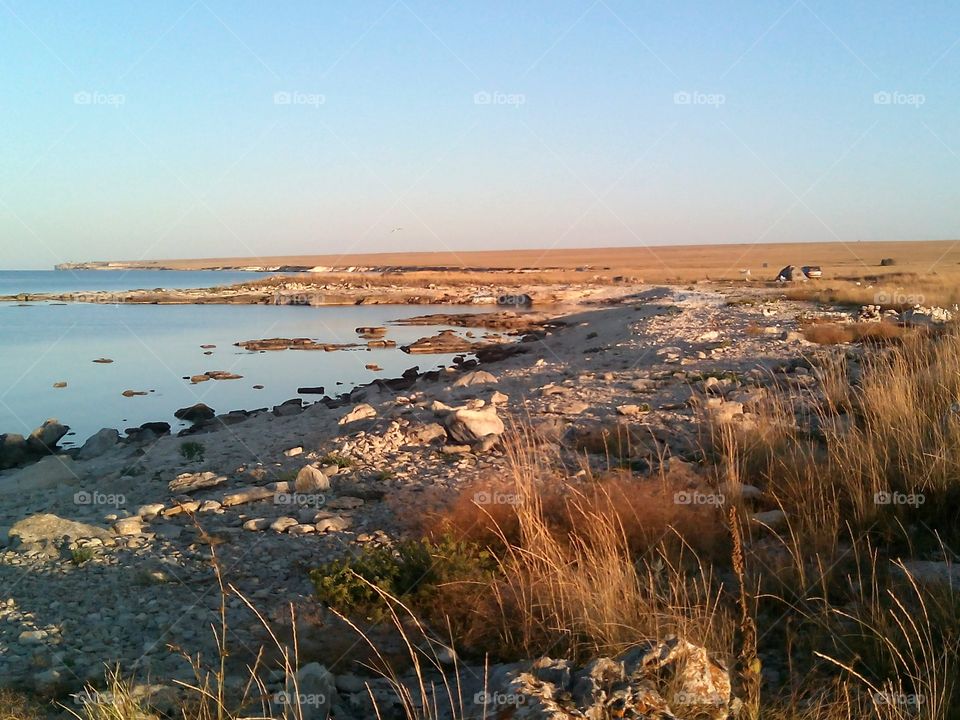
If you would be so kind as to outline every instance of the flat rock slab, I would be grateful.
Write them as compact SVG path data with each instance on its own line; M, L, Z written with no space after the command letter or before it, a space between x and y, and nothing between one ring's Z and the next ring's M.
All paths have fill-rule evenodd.
M203 489L214 487L227 481L226 476L219 476L215 473L211 472L203 472L201 473L188 473L182 474L169 483L168 489L172 493L184 493L188 494Z
M37 549L54 555L61 545L83 538L97 538L102 541L110 540L112 536L108 530L95 526L62 518L56 515L47 513L34 515L19 521L10 528L8 534L12 547L26 550Z
M36 463L0 478L0 496L35 492L67 485L77 485L79 481L73 459L68 456L47 456Z

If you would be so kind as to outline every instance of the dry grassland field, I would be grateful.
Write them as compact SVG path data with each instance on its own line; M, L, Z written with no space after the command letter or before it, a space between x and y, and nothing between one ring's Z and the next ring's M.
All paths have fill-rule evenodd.
M586 268L592 271L633 273L650 282L742 279L741 270L750 270L754 279L771 278L786 264L822 266L826 278L858 277L880 271L880 260L892 256L899 265L884 270L928 274L935 271L946 273L960 265L960 245L952 241L818 243L627 247L623 248L543 249L490 251L423 252L414 250L393 253L347 254L186 259L110 263L118 267L165 268L184 270L284 266L308 268L381 267L411 268L571 270Z

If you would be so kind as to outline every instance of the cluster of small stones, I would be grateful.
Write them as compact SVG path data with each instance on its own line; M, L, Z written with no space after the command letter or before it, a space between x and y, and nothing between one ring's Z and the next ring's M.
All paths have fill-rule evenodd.
M235 583L254 604L311 595L306 568L339 556L352 545L386 546L394 543L397 521L379 499L393 489L423 489L426 477L433 486L454 487L468 471L504 465L502 456L465 454L452 463L442 451L447 438L443 425L401 417L379 419L371 406L361 404L341 416L342 437L327 445L328 453L291 446L283 453L285 467L299 468L291 479L272 480L276 473L262 467L238 468L235 473L185 472L167 482L167 500L144 503L133 512L123 508L105 513L69 502L75 484L46 490L14 517L48 517L31 513L48 512L56 536L62 515L96 524L68 529L73 535L66 542L37 546L15 542L0 554L0 581L18 598L30 598L31 614L21 610L13 598L0 597L0 678L51 695L103 678L104 662L116 662L140 675L186 680L191 670L171 646L214 657L216 648L209 630L221 605L210 557L215 550L228 580ZM251 648L259 642L255 617L239 598L230 597L228 609L233 640ZM391 403L402 413L430 403L426 398L397 396ZM324 461L333 452L340 464ZM100 523L108 523L112 532L102 531Z

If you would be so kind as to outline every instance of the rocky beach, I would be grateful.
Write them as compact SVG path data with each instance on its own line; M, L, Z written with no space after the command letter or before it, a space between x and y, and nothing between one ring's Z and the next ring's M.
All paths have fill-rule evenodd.
M295 399L264 411L218 414L204 405L182 409L192 428L173 436L165 423L148 424L125 436L106 428L69 453L56 446L66 429L53 420L22 442L6 435L0 448L0 504L0 677L4 686L61 699L103 682L105 664L136 676L149 703L175 705L194 673L185 657L217 658L216 628L222 609L229 622L228 686L238 692L247 680L245 668L272 645L258 614L290 635L289 609L298 610L300 663L323 690L336 718L370 718L370 686L378 698L388 696L391 683L363 668L369 652L340 617L318 605L308 569L370 547L390 548L463 492L509 474L505 440L520 427L528 428L560 453L594 473L610 465L608 441L622 432L635 439L624 466L637 484L667 482L676 492L712 493L703 463L702 438L708 424L744 429L756 424L755 410L774 388L788 388L813 396L824 391L814 355L832 351L808 342L803 331L813 316L840 323L882 322L880 311L827 309L767 289L622 286L580 293L579 309L526 316L503 310L459 317L462 325L510 333L488 347L457 346L465 355L441 371L407 373L312 402ZM488 669L498 685L475 690L521 694L527 703L551 704L543 680L570 674L534 658ZM756 522L776 527L785 521L779 508L759 490L750 503ZM700 699L719 710L734 702L728 678ZM647 647L646 668L659 651L662 663L675 662L680 649ZM721 671L703 656L699 672L710 677ZM284 679L275 673L269 691L282 693ZM582 682L598 682L594 666L583 671ZM298 352L288 341L268 348L280 352ZM644 685L651 697L666 705L653 686Z

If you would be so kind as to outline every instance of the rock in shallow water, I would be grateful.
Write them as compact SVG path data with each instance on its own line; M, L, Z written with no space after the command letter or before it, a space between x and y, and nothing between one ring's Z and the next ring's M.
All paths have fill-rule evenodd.
M119 441L119 433L116 429L108 428L103 428L88 439L81 448L77 456L81 460L91 459L100 456L116 445Z
M212 419L216 416L216 412L204 403L201 402L189 407L181 408L174 413L175 417L184 421L194 423Z
M55 419L48 419L41 427L34 430L27 439L27 445L29 449L35 452L40 453L50 452L56 448L60 440L69 431L69 427L61 424Z

